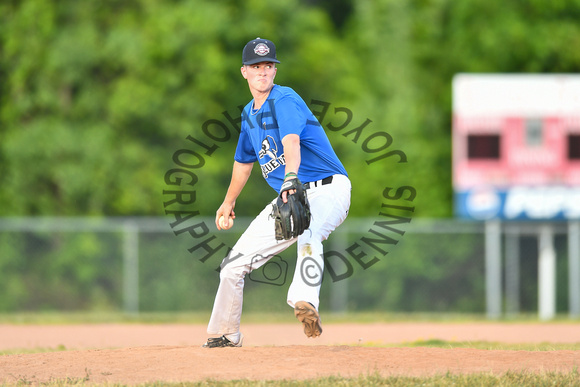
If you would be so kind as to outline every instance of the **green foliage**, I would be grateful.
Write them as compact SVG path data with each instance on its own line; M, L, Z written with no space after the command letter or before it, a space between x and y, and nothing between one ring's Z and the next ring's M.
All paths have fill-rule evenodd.
M392 254L385 257L366 272L353 276L348 286L358 291L350 293L349 302L349 310L395 310L404 312L415 311L432 311L447 312L451 310L473 313L485 311L484 286L484 272L483 263L478 254L483 250L483 235L471 235L461 236L449 234L410 234L403 237L403 241Z
M359 189L351 212L357 216L376 213L377 188L393 184L406 184L418 188L417 216L449 216L451 212L451 165L450 161L451 79L456 72L574 72L580 64L580 53L568 48L580 45L580 4L577 0L504 2L476 0L343 1L337 2L287 0L273 3L196 0L192 1L111 1L94 2L25 0L0 4L0 73L1 199L14 205L1 207L0 215L156 215L163 212L160 194L165 187L162 177L171 164L171 154L182 146L188 133L204 137L200 126L209 119L223 119L222 111L233 113L251 97L239 73L241 47L251 38L262 35L278 43L281 62L276 82L294 87L307 101L322 100L353 111L352 130L369 118L372 122L357 140L328 132ZM368 166L369 155L360 150L363 142L375 132L387 132L394 138L389 150L399 149L407 155L408 163L398 163L394 156ZM236 133L200 175L219 179L209 188L225 192ZM219 193L207 203L209 209L219 207ZM255 213L263 202L247 204Z
M0 233L0 248L2 252L0 263L0 290L5 296L0 301L0 311L18 310L23 311L64 310L75 310L98 309L104 310L117 309L121 305L122 265L119 249L120 242L118 236L108 234L76 233L20 232L22 233Z
M263 1L158 0L126 1L25 0L0 2L0 203L0 216L96 216L163 215L168 198L162 190L197 189L199 210L205 216L213 216L227 187L237 135L235 125L227 117L239 117L239 108L252 98L239 71L243 44L258 36L275 40L281 62L276 82L295 88L314 109L320 109L315 100L328 102L328 111L322 123L353 181L351 216L378 216L388 188L412 186L418 194L412 202L414 217L449 217L452 213L451 158L451 79L458 72L553 73L576 72L580 63L580 27L580 1L419 0ZM479 268L473 256L459 248L456 254L440 253L438 259L423 259L408 245L407 261L389 260L379 269L388 282L353 280L353 284L376 294L376 298L350 300L358 308L373 305L388 308L415 309L427 304L439 310L454 307L469 311L481 309ZM80 305L72 294L79 291L93 300L100 299L82 281L99 281L106 272L93 273L81 263L101 258L89 235L77 236L78 260L67 253L47 263L55 241L44 241L48 249L22 260L15 252L29 247L22 239L3 236L0 264L1 287L15 298L0 300L0 309L19 307L38 279L28 269L32 264L56 276L79 279L78 288L62 288L63 297L73 300L62 305ZM197 182L192 188L183 183L171 186L163 177L175 166L175 151L194 147L188 134L214 148L213 153L204 155L203 167L193 169ZM239 216L253 216L274 195L256 170L238 201ZM146 270L149 288L144 289L148 307L178 308L159 295L164 285ZM209 138L206 125L214 119L226 125L223 141ZM449 277L463 278L474 286L467 292L444 288ZM345 108L352 113L352 120L340 130L331 129L345 123ZM425 295L403 299L410 287ZM172 285L187 290L186 274ZM192 299L186 307L201 307L201 301ZM20 273L14 280L4 273ZM387 157L387 151L401 152ZM431 294L445 295L431 300Z

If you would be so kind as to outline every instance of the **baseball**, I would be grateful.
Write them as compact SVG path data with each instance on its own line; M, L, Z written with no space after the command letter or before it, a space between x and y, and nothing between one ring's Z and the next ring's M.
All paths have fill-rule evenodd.
M226 227L225 223L225 219L223 215L219 217L219 225L221 229L226 229L226 230L232 227L234 222L233 218L230 217L228 226Z

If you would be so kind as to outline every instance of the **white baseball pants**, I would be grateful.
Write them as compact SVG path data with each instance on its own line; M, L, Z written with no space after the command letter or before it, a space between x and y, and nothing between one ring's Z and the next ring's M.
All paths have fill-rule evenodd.
M319 294L324 266L322 241L326 240L331 232L345 220L350 206L351 184L345 175L334 175L331 184L321 185L321 181L311 183L307 193L312 216L309 229L297 238L279 241L275 239L274 219L270 216L275 199L255 218L238 240L230 253L221 263L220 281L207 330L208 334L216 334L225 335L235 343L239 337L240 323L242 312L244 281L246 274L264 265L271 258L287 248L297 241L297 259L295 272L287 296L287 303L292 307L299 301L310 302L317 310L319 306Z

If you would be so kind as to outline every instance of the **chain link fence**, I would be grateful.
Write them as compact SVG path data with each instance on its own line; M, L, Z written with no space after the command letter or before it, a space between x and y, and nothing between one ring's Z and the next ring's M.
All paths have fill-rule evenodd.
M37 311L123 311L130 313L164 311L210 311L219 280L219 264L251 219L238 218L233 229L218 232L210 218L200 218L186 227L175 218L0 218L0 312ZM321 308L335 312L358 311L486 313L486 228L484 223L442 219L415 219L394 217L390 219L350 218L325 241L325 266L321 292ZM497 281L501 294L501 314L536 313L538 306L538 248L537 227L529 224L504 224L499 242L503 253L501 276ZM291 247L245 278L244 311L276 312L286 309L286 293L295 271L296 247ZM575 315L574 277L569 274L574 261L570 259L569 228L566 223L553 224L555 249L557 253L555 276L557 282L555 300L558 312Z

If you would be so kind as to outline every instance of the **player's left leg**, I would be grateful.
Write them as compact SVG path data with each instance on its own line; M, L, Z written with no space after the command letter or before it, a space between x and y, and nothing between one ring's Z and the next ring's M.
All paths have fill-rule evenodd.
M331 184L310 188L307 193L310 204L312 216L310 227L298 239L297 260L293 280L289 288L287 300L288 304L295 308L296 317L305 325L305 332L308 336L317 337L321 331L320 322L318 314L320 288L324 269L324 254L322 242L346 219L350 203L351 184L347 177L342 175L335 175Z

